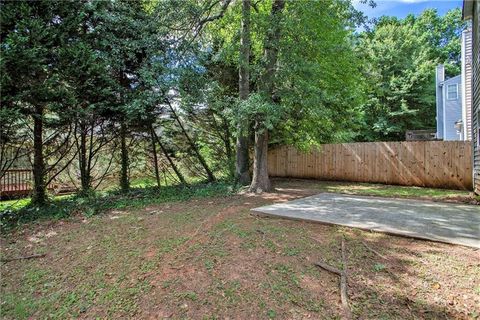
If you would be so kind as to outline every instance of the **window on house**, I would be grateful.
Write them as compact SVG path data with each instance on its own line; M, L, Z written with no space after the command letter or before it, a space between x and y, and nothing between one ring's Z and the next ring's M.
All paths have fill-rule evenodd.
M447 85L447 100L457 100L458 98L458 88L457 84Z

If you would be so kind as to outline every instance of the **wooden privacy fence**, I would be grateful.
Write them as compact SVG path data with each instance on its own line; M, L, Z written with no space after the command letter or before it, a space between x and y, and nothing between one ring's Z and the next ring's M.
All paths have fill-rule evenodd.
M270 176L300 178L313 178L317 179L394 184L412 186L433 187L472 190L472 152L471 141L407 141L405 142L378 142L334 144L327 144L308 152L303 152L289 146L285 146L270 150L268 154L268 168Z

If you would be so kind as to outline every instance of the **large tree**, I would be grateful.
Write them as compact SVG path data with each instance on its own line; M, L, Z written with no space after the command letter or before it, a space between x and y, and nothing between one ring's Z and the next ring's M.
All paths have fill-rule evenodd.
M18 112L25 117L24 123L31 124L31 133L33 149L33 168L34 184L33 203L41 205L46 203L47 199L46 189L49 182L66 167L71 160L62 163L63 158L68 154L71 149L70 135L72 127L68 117L68 107L71 96L68 87L58 73L64 60L62 56L63 49L69 45L69 36L74 30L77 13L81 11L82 3L58 1L13 2L2 2L1 9L2 36L1 41L1 73L9 76L2 76L2 107L13 112Z
M251 52L250 19L250 13L252 4L250 0L242 0L241 28L239 60L239 99L243 101L247 100L250 92L250 58ZM235 165L236 171L235 173L237 181L242 185L246 185L250 182L249 161L248 133L249 125L248 120L245 124L239 121L237 125L236 148L236 160Z
M287 143L306 148L312 145L330 141L343 141L351 138L350 129L359 117L358 106L361 101L360 66L353 50L353 32L360 17L348 1L331 1L313 2L291 1L266 1L262 2L251 2L250 12L246 12L245 2L237 2L221 21L209 29L211 47L217 59L222 61L226 68L234 67L239 70L239 102L230 114L234 116L238 137L241 133L240 129L247 129L249 138L255 135L253 182L250 189L256 192L270 189L267 171L267 149L269 144ZM238 28L246 18L246 13L250 14L250 45L247 47L242 39L244 32ZM247 84L244 74L246 65L249 72L249 92L247 100L243 91ZM245 51L248 47L249 63L245 63ZM254 126L256 133L252 132Z
M129 173L130 167L130 158L128 145L130 140L131 127L137 125L137 120L148 115L146 108L150 108L152 104L142 103L143 91L144 87L142 76L145 67L156 61L160 63L163 55L156 55L164 49L161 42L162 34L157 35L158 31L156 17L143 2L120 1L113 3L109 3L106 14L99 17L98 32L101 36L101 49L109 63L109 74L115 83L115 90L116 101L112 103L108 111L108 117L117 124L116 128L118 133L120 149L120 187L122 191L128 191L130 187Z
M272 5L269 24L265 38L264 47L264 60L262 73L259 84L259 91L266 105L274 103L274 89L276 72L282 26L282 18L285 5L285 0L274 0ZM271 185L268 174L268 165L267 161L268 147L268 129L265 118L268 116L264 110L256 111L254 116L255 120L254 128L255 134L253 175L250 187L250 192L260 192L271 190Z
M105 146L112 142L114 136L112 132L112 123L105 114L115 101L115 94L116 90L115 83L109 73L109 61L100 40L102 35L99 31L98 25L102 19L100 18L108 13L108 2L97 1L81 7L74 22L76 26L70 34L69 45L61 49L62 67L59 71L60 76L68 85L72 98L70 102L71 120L74 126L73 138L77 154L78 172L81 193L87 194L98 186L110 169L111 165L107 165L104 172L94 175L95 167L99 165L101 157L113 160L113 155L107 157L103 154Z

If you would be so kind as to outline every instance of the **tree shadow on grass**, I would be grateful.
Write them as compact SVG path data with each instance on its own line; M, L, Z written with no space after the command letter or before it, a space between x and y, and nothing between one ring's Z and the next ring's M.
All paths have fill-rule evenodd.
M464 275L474 271L477 250L470 248L426 241L392 236L377 233L371 234L353 229L341 228L347 237L349 288L352 308L356 317L364 319L390 318L395 319L415 318L424 319L465 319L473 317L474 312L480 312L476 308L473 289L474 284ZM364 242L369 247L382 255L385 259L365 247Z

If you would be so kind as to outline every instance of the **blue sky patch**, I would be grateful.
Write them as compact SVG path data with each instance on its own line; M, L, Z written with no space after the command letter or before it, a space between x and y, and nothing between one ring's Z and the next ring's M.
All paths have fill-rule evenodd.
M362 11L370 18L379 17L383 15L391 16L395 16L399 18L403 18L410 14L418 15L426 9L431 8L437 9L439 15L443 15L448 11L455 8L462 8L462 0L438 0L434 1L428 0L376 0L377 5L374 9L368 6L360 3L360 0L354 0L354 4L355 8Z

